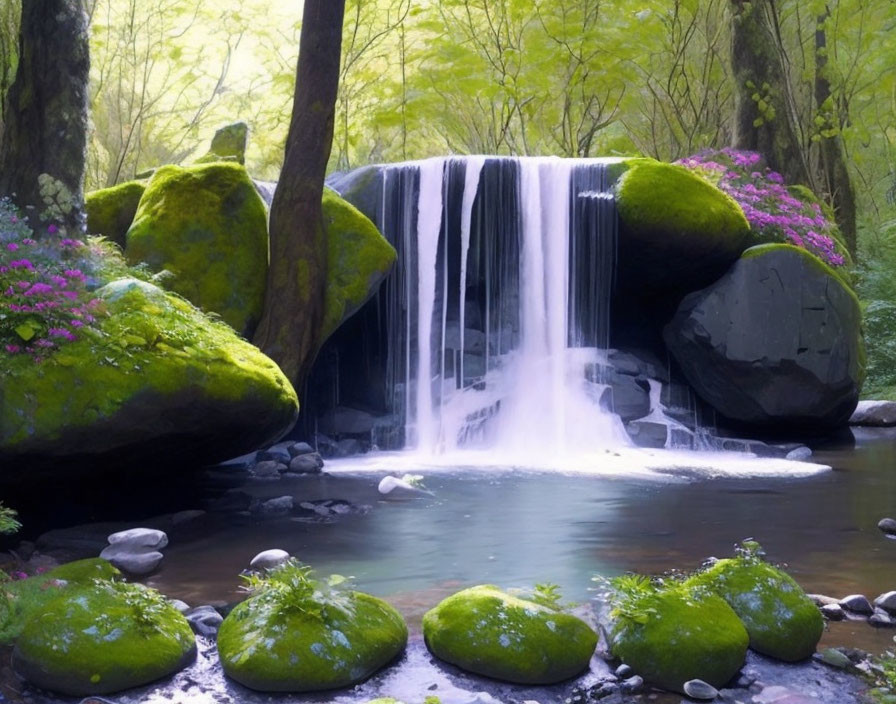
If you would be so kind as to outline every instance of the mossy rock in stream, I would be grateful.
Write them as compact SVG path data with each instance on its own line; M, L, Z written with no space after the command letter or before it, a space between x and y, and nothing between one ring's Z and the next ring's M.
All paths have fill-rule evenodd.
M167 271L171 273L164 285L208 312L214 312L240 334L250 336L260 319L263 310L268 264L267 220L264 205L244 167L236 163L218 163L190 167L166 166L156 171L140 201L133 223L128 231L125 253L131 265L143 262L154 272Z
M741 208L735 200L704 179L682 166L645 159L634 159L626 162L627 169L620 177L615 187L620 226L618 275L622 289L681 294L699 289L720 277L745 249L754 243L749 224Z
M135 180L122 183L115 186L94 191L85 195L85 205L88 233L104 236L124 249L126 241L126 234L131 225L136 214L139 202L146 189L146 181Z
M92 464L107 457L120 458L123 470L139 463L181 462L200 466L230 458L274 442L294 424L299 406L294 390L275 363L223 324L210 320L188 302L144 281L131 278L113 281L95 291L104 314L98 314L98 330L83 328L77 340L67 344L36 365L25 355L11 356L5 361L12 383L0 383L0 472L5 480L31 470L30 463L76 458Z
M479 585L454 594L426 613L423 619L423 631L427 646L437 657L468 671L505 681L524 684L553 684L573 677L587 668L597 644L597 635L584 621L572 615L505 592L492 585Z
M0 591L6 594L6 601L0 599L0 644L12 642L20 633L25 623L32 614L71 589L82 588L96 580L114 580L121 576L119 570L106 560L99 558L90 558L64 564L44 573L19 580L14 580L0 584Z
M387 603L370 595L354 591L334 592L307 577L311 571L292 560L267 572L255 594L237 606L225 619L218 632L217 644L222 666L227 675L244 686L263 692L302 692L333 689L350 686L366 679L401 653L406 646L408 634L406 625L401 615Z
M824 630L824 621L819 610L793 578L781 570L757 558L740 557L719 561L705 571L691 578L690 584L707 588L726 600L746 627L752 649L760 653L789 662L804 660L813 654Z
M749 641L746 630L735 612L722 598L704 590L687 588L679 583L656 587L646 580L625 577L631 588L614 605L611 615L610 644L612 655L630 666L647 681L662 688L683 693L684 682L699 678L717 688L723 687L744 664Z
M195 658L196 648L194 636L186 619L157 592L141 585L98 581L89 586L68 590L63 595L34 611L25 624L13 652L13 667L20 676L35 686L69 696L83 696L113 693L148 683L179 671Z

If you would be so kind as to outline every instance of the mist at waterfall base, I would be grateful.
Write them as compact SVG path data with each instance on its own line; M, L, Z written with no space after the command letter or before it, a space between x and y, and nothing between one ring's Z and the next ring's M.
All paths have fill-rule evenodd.
M618 231L612 180L613 159L514 158L473 156L434 159L380 167L376 211L369 214L399 253L396 268L379 291L376 323L382 330L378 353L388 409L394 425L373 433L373 449L395 449L329 463L328 470L408 471L495 467L654 478L661 480L711 476L808 476L830 469L820 464L756 457L748 453L713 451L707 442L701 452L677 449L671 440L662 451L634 447L614 407L605 376L612 368L608 360ZM693 431L667 415L660 401L661 383L651 379L650 412L643 420L662 422L692 438L709 432Z

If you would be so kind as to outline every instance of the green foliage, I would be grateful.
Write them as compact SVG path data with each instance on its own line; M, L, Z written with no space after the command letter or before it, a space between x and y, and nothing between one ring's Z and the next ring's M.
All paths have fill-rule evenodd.
M106 590L112 595L122 600L131 609L133 620L139 630L148 635L159 630L164 622L164 616L171 610L171 605L158 591L147 588L140 584L134 584L125 582L97 581L95 584L97 588Z
M885 651L877 661L878 669L874 684L876 687L869 692L871 699L875 704L892 704L896 695L896 649ZM896 643L896 637L894 637L894 643Z
M312 578L313 569L292 558L262 574L254 573L241 576L245 583L242 588L254 598L276 605L277 613L282 613L284 618L297 614L321 621L325 618L325 611L330 608L337 609L349 615L353 612L353 601L349 589L351 577L331 575L325 583Z
M21 528L21 524L17 519L17 513L15 510L5 506L0 501L0 534L11 534L15 533Z

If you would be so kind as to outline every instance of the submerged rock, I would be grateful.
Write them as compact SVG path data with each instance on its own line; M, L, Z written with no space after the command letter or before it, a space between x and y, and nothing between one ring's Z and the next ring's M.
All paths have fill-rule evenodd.
M511 595L491 585L480 585L454 594L426 613L423 619L423 632L428 648L439 658L471 672L504 681L526 684L551 684L571 678L586 668L597 644L597 636L585 622L567 613Z
M864 374L864 351L861 333L861 311L855 293L821 260L801 248L782 244L757 246L747 251L727 274L709 287L685 297L663 334L669 349L696 392L723 415L732 420L768 428L790 427L815 432L845 424L855 408Z
M750 646L755 651L789 662L804 660L812 655L824 629L824 621L818 608L791 577L781 570L753 556L720 560L708 569L688 580L690 585L709 589L725 599L746 627Z
M120 278L94 292L109 313L100 322L101 335L84 334L37 366L28 359L10 358L17 384L5 384L0 391L0 465L5 479L15 471L30 469L27 459L58 465L60 458L89 458L92 463L109 456L118 464L158 464L174 460L181 464L210 464L273 442L294 424L299 405L293 388L275 363L224 325L210 320L185 301L141 280Z
M138 584L95 582L90 586L68 592L33 613L26 623L13 651L13 667L19 675L36 686L70 696L81 696L112 693L151 682L181 669L191 662L196 654L195 640L186 619L158 593Z
M686 681L699 679L718 687L724 686L744 664L749 638L743 624L729 605L717 595L692 590L679 586L648 591L628 605L619 609L611 628L610 640L612 654L628 663L650 683L672 691L683 692Z
M238 164L214 163L195 167L164 166L155 173L141 199L133 222L127 234L126 257L133 265L144 261L153 272L168 271L172 274L165 285L204 310L216 313L241 335L251 335L261 317L264 301L268 262L267 220L264 204L244 168Z
M264 692L303 692L346 687L362 681L396 657L406 646L407 628L400 614L384 601L360 592L346 592L343 604L315 603L313 595L307 595L306 611L281 598L283 594L272 591L254 596L240 604L226 617L218 632L218 650L225 673L244 686Z

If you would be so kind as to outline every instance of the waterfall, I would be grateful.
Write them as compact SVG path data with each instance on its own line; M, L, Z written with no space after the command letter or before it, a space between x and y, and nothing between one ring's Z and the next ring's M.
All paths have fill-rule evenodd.
M600 450L627 443L618 418L605 410L600 379L589 378L587 370L598 366L608 345L610 298L615 267L616 215L606 171L611 160L571 160L555 158L462 157L429 159L384 167L378 225L400 253L398 267L382 289L386 335L386 380L394 391L392 409L403 428L404 445L426 454L483 448L506 457Z

